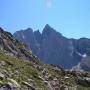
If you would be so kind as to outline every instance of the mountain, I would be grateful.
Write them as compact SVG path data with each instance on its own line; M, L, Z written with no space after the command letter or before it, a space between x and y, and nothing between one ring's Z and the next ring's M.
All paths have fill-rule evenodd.
M0 52L3 52L8 55L15 56L19 58L22 58L28 60L32 60L30 61L39 63L39 61L35 61L33 57L37 58L32 54L32 51L31 50L27 50L24 44L19 42L19 41L15 39L11 33L7 32L5 32L1 27L0 29Z
M90 73L82 72L70 71L66 71L63 69L59 67L59 69L56 65L50 64L45 64L40 61L32 52L31 50L27 50L24 44L14 38L12 34L3 30L4 29L0 28L0 90L89 90L90 88ZM40 37L41 37L41 34L37 31L38 32L37 36ZM41 42L38 37L37 40L39 43ZM32 32L31 29L30 32Z
M90 39L86 38L74 39L69 39L65 37L60 33L58 32L47 24L46 24L41 34L39 31L40 30L34 31L33 30L29 28L25 30L18 31L14 33L14 37L19 40L23 42L27 45L29 49L31 49L33 53L37 56L43 61L48 64L55 64L59 66L62 66L63 68L70 69L74 67L78 67L76 66L80 63L79 67L82 68L82 64L81 63L83 62L83 58L86 56L90 56ZM89 60L85 61L88 62L88 61ZM84 71L84 68L83 69Z

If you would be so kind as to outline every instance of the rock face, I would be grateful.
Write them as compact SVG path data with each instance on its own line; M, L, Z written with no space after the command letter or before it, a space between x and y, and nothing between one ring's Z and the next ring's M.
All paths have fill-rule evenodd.
M19 58L21 58L33 61L34 62L35 62L39 63L38 59L36 62L35 57L36 59L37 57L33 55L31 50L27 50L24 44L15 39L11 33L7 32L5 32L1 27L0 30L0 52L3 52L8 55L15 56ZM3 62L2 63L3 65ZM35 60L35 61L34 61L34 60Z
M90 55L90 39L85 38L77 39L79 40L73 39L69 39L65 37L61 34L55 30L47 24L44 28L41 34L39 31L39 30L34 32L30 29L22 30L23 31L18 31L14 33L14 37L23 42L27 45L29 49L32 49L32 52L36 55L42 60L46 63L53 64L55 64L63 67L67 69L71 69L73 66L77 66L79 63L84 62L81 60L85 57Z

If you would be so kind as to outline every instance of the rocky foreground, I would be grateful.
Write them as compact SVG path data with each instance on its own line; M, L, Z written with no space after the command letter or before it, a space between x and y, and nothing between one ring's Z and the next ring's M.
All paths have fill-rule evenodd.
M88 73L81 72L69 71L64 71L64 70L59 68L56 66L52 65L40 64L41 65L25 60L19 59L15 57L12 57L8 55L6 55L2 53L0 53L0 90L90 90L90 74Z

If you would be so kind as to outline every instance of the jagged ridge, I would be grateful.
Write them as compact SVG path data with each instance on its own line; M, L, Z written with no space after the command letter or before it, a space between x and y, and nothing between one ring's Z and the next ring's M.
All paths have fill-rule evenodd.
M84 58L86 61L87 62L89 62L89 59L85 59L86 58L88 57L86 56L90 56L90 39L85 38L75 39L69 39L65 37L60 33L55 30L47 24L44 28L41 34L39 31L38 29L38 31L34 31L31 29L27 29L22 31L16 32L14 33L14 37L23 42L27 45L29 49L32 49L32 52L37 56L43 61L46 63L51 64L55 64L63 67L67 69L71 69L72 67L76 67L72 69L75 69L73 70L78 69L82 69L86 71L88 70L84 68L81 67L84 66L82 67L87 67L89 72L90 70L89 65L88 65L84 63L82 63Z

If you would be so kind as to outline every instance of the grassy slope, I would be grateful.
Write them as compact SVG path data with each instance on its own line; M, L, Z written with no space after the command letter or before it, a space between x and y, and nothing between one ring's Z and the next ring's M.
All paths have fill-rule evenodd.
M5 61L6 63L6 65L2 66L0 66L0 71L2 72L6 70L7 72L10 76L9 78L13 78L15 80L21 85L22 89L26 90L24 89L26 89L22 83L22 81L24 81L28 82L28 78L29 79L35 80L34 81L37 87L38 85L41 89L42 87L42 90L47 90L47 87L43 84L41 79L39 77L39 72L36 68L36 64L35 66L32 62L25 60L23 60L11 57L12 56L8 56L0 53L0 61ZM4 82L5 84L5 81Z
M42 89L43 90L49 90L48 86L47 86L39 76L43 77L42 73L40 72L44 69L42 68L47 68L45 69L49 72L48 73L58 78L58 80L62 81L65 85L72 86L78 85L77 84L75 80L75 76L74 78L71 74L69 77L71 77L67 80L64 79L64 74L56 71L53 69L55 67L48 65L41 64L43 65L41 65L35 64L29 61L20 59L6 55L2 53L0 53L0 62L4 61L6 63L5 65L1 65L0 68L0 72L3 72L1 73L6 72L9 76L7 77L12 78L18 82L21 86L21 90L28 90L26 86L25 85L24 86L22 82L24 81L29 83L31 82L27 79L31 79L33 80L33 84L37 87ZM6 84L8 81L9 80L0 80L0 85ZM79 85L80 90L88 90L86 87L80 86Z

